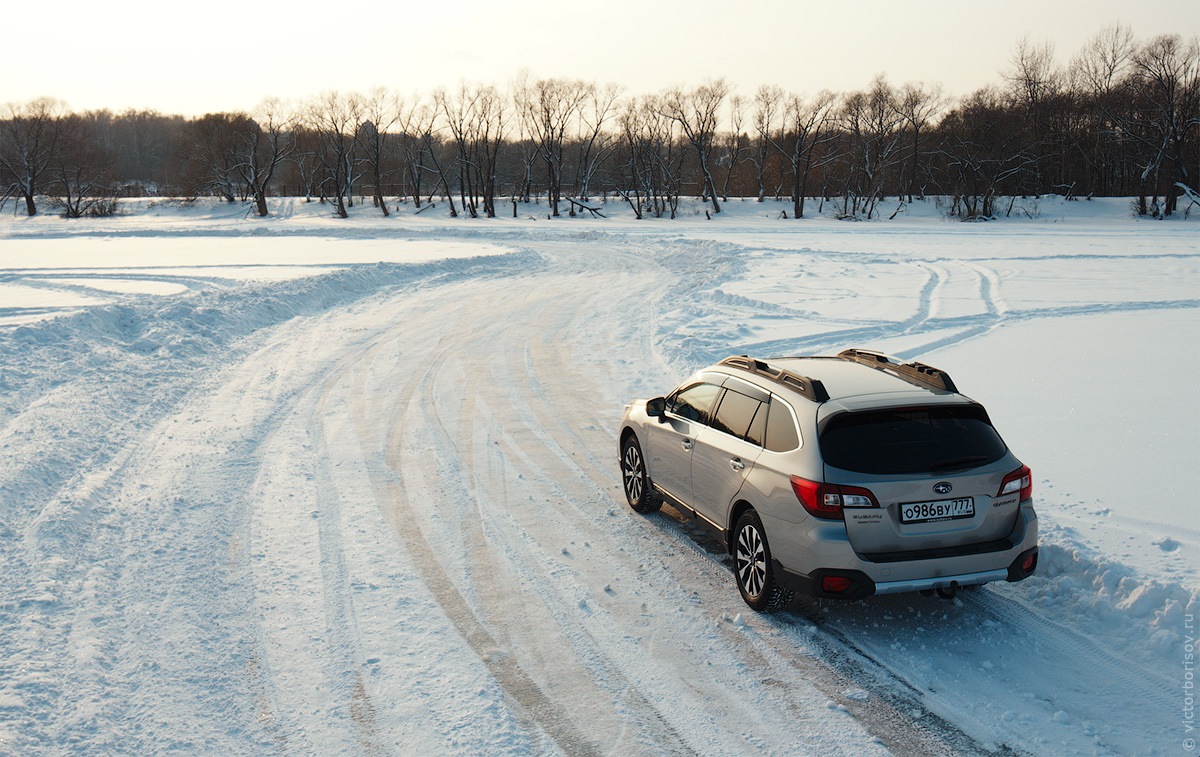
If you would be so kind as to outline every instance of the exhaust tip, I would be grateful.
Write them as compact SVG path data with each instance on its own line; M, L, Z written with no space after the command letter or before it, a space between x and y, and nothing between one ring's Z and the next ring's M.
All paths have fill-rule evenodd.
M949 600L954 599L960 586L957 581L951 581L949 587L939 587L936 591L939 597Z

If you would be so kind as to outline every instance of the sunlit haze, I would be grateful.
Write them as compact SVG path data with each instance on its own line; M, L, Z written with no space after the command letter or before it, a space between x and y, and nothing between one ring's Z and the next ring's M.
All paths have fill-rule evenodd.
M1200 5L1191 0L1164 0L1141 12L1126 0L1059 2L1028 0L969 5L947 1L838 3L700 0L684 4L630 0L566 4L464 0L452 3L282 3L222 2L171 4L141 0L105 3L70 0L53 4L16 3L5 10L6 66L0 70L0 103L46 95L61 98L77 110L143 108L188 115L250 108L264 97L305 98L330 89L364 91L381 85L402 93L423 93L464 81L505 85L524 69L537 78L564 77L617 83L633 94L724 76L748 97L763 83L803 92L862 89L879 72L896 84L912 81L940 82L949 94L960 95L997 82L1019 39L1053 43L1060 64L1066 64L1086 40L1111 23L1125 22L1141 40L1163 33L1195 34L1200 27Z

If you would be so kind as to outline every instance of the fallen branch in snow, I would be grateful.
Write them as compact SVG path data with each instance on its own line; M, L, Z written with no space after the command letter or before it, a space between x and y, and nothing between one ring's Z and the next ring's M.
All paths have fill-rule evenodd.
M429 202L425 206L418 210L413 215L417 215L421 213L430 208L436 207L436 203Z
M570 197L565 197L566 200L571 203L571 205L590 212L593 218L598 217L605 218L606 216L601 212L599 208L590 207Z
M1183 194L1189 201L1187 206L1184 210L1184 219L1188 218L1192 205L1200 206L1200 194L1188 186L1181 182L1176 182L1175 186L1181 190Z

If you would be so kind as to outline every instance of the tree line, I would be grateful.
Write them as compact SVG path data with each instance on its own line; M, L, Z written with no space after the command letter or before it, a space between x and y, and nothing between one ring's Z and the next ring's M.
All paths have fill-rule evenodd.
M8 104L0 114L0 206L11 200L33 216L44 201L67 217L112 214L118 197L160 195L245 202L265 217L268 196L289 195L327 203L343 218L358 202L387 216L399 201L422 211L441 203L451 216L494 217L523 202L545 201L550 215L602 212L595 198L626 203L637 217L674 217L683 196L700 196L712 216L730 196L790 199L791 218L804 218L810 201L845 218L877 218L889 196L902 203L930 195L945 196L949 216L980 220L1013 212L1013 197L1045 194L1134 197L1138 214L1167 217L1179 211L1179 197L1193 197L1200 160L1200 49L1196 36L1164 35L1139 42L1128 28L1117 24L1098 33L1064 66L1056 65L1053 47L1021 40L999 82L951 102L936 84L893 85L882 74L861 91L802 94L768 86L742 96L724 79L642 95L626 95L615 85L568 79L521 77L506 88L473 83L406 98L384 88L365 93L328 92L298 104L268 99L251 112L222 112L191 118L148 111L73 111L53 97Z

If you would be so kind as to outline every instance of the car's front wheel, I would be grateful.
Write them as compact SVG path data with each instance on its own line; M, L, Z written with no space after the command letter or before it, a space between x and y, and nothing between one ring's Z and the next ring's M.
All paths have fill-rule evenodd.
M761 519L753 509L748 509L739 518L734 529L734 566L736 583L745 602L756 611L767 612L780 608L792 600L794 593L779 586L774 575L769 547Z
M644 514L655 512L661 507L662 501L651 489L649 480L639 442L634 434L629 434L622 443L621 454L621 466L624 492L628 503L634 511Z

